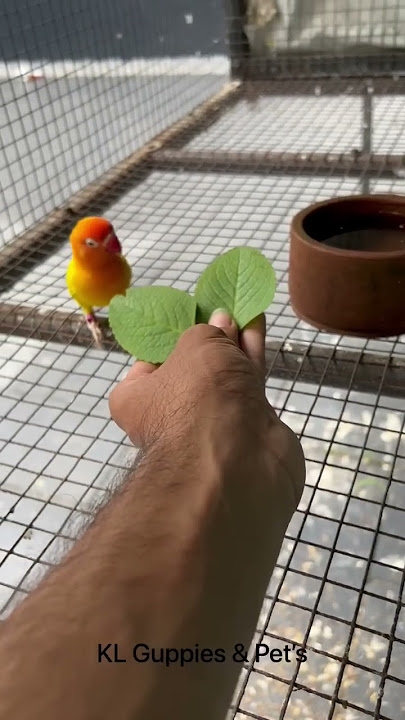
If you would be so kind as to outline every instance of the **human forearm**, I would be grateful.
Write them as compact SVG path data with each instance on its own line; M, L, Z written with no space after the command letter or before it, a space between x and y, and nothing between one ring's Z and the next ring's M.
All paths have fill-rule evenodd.
M222 442L196 435L190 427L177 439L152 449L131 479L121 489L59 568L26 600L5 625L0 636L0 718L25 718L27 696L36 699L29 707L30 720L52 720L56 717L92 720L112 716L118 720L167 720L173 710L178 718L220 718L240 666L232 662L165 667L148 662L141 664L133 662L132 649L137 642L158 648L200 647L229 649L236 642L249 642L264 591L294 504L293 496L280 504L283 471L274 458L258 459L255 447L240 446L240 456L233 465ZM98 644L116 643L126 663L97 662ZM275 425L268 432L278 433Z
M137 642L167 646L175 644L176 629L189 604L183 575L189 571L185 558L193 557L194 536L198 521L192 526L192 513L196 511L197 497L188 478L184 476L174 447L171 452L151 450L134 474L100 512L93 525L76 545L61 566L55 569L2 626L0 637L0 719L25 717L26 697L35 698L35 703L29 704L30 720L62 718L134 718L147 693L154 669L151 664L135 665L131 663L131 647ZM127 662L118 664L97 663L98 644L116 643ZM209 505L208 493L206 499L200 494L200 505Z

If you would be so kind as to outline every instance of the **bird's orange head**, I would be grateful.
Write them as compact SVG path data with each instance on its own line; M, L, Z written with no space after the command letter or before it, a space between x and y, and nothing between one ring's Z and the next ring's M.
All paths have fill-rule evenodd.
M73 257L78 261L91 267L108 265L110 263L112 254L121 254L122 249L113 227L109 221L103 218L97 217L87 217L80 220L75 226L70 236Z

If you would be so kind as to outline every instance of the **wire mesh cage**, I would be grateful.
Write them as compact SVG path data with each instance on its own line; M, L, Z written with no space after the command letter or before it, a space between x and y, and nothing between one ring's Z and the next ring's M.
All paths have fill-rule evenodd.
M355 3L345 0L266 0L227 0L227 9L231 19L230 32L230 46L234 72L252 80L267 79L272 76L303 77L310 75L327 76L334 74L350 76L381 75L404 70L404 32L405 10L402 0L359 0Z
M79 216L103 213L114 223L133 271L133 285L165 284L192 291L200 273L218 253L241 244L259 248L271 261L279 279L275 300L267 316L267 396L283 420L299 435L306 455L307 481L303 498L291 522L265 598L254 641L276 648L297 644L307 649L307 663L248 660L241 675L229 717L268 720L313 717L326 720L398 720L405 711L405 481L405 337L368 340L320 332L298 319L290 307L287 284L289 223L298 210L321 199L364 192L404 192L405 2L374 0L351 3L240 0L164 3L121 0L19 1L13 5L0 0L1 71L0 330L0 609L4 618L72 544L84 521L132 463L134 450L109 417L107 399L112 386L126 373L130 360L107 333L103 351L94 348L79 311L67 293L64 277L70 253L67 236Z

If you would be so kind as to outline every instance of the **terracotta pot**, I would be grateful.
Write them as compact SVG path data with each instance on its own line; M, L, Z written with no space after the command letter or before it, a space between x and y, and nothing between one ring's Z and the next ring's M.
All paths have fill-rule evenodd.
M390 195L371 195L337 198L310 206L296 215L292 220L290 244L289 288L292 307L300 318L320 329L338 333L367 337L395 336L405 332L405 197Z

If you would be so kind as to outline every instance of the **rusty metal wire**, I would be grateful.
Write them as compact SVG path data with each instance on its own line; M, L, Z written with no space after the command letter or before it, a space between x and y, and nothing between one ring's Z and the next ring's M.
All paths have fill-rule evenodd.
M277 294L267 314L267 395L281 417L300 436L307 460L307 483L300 506L292 520L267 591L254 640L275 648L294 643L307 647L307 663L255 661L251 652L241 676L229 717L267 720L315 717L324 720L398 720L405 711L405 602L404 579L405 535L405 442L404 437L405 337L368 340L322 333L297 319L290 306L287 286L289 224L296 211L318 200L367 191L404 193L404 80L395 76L400 50L380 58L375 77L295 80L284 57L284 80L264 81L260 63L251 64L263 81L229 84L226 58L140 59L136 69L127 55L118 63L111 61L113 39L106 33L106 19L89 14L81 38L90 53L89 28L101 28L107 57L102 74L91 52L86 62L53 59L45 65L32 55L30 68L19 75L9 57L5 63L1 107L4 181L0 257L0 612L3 619L71 545L96 504L103 502L135 454L128 441L109 418L107 399L112 387L131 363L109 335L102 351L93 348L79 312L66 292L64 276L69 256L68 232L80 214L103 213L112 219L132 268L134 285L165 284L192 291L201 271L219 253L241 244L258 248L272 261L278 280ZM227 3L232 70L247 51L234 2ZM85 3L71 14L54 47L71 36ZM135 28L133 12L125 2L121 8L130 27ZM23 85L23 74L49 74ZM115 100L100 116L100 105L106 95ZM120 122L114 112L114 102L125 108ZM75 132L64 123L71 110Z

